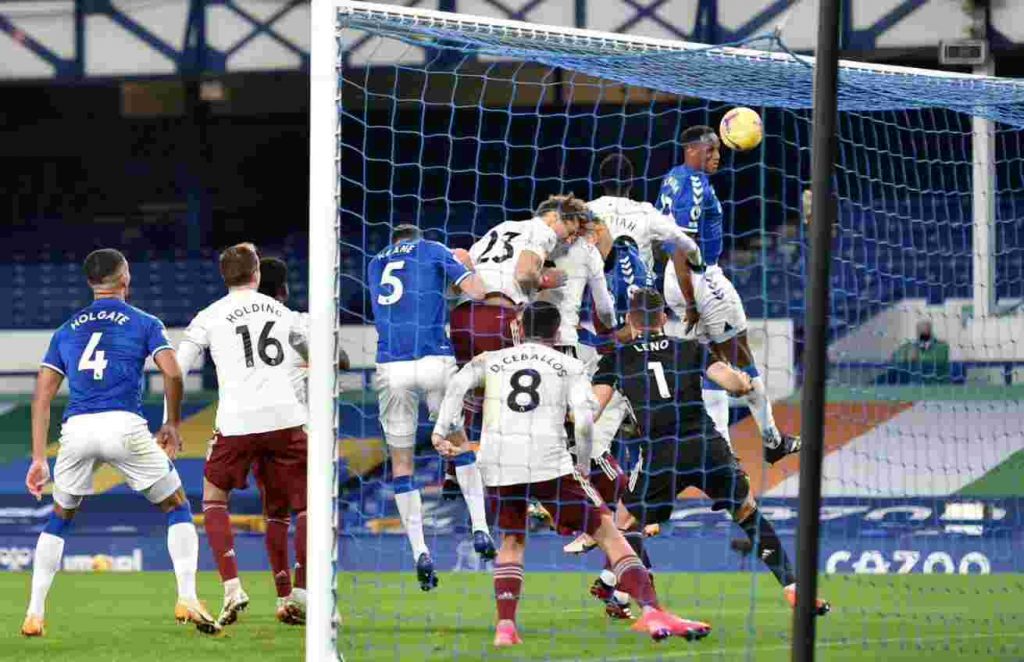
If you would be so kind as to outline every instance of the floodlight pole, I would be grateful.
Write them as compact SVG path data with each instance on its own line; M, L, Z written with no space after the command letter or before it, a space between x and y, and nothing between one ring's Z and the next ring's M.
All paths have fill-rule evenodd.
M832 173L836 155L839 10L840 0L820 0L814 81L812 128L812 222L809 229L810 243L806 282L804 377L802 396L802 446L800 457L799 523L797 542L797 605L794 614L792 659L796 662L813 662L815 650L815 602L817 591L822 468L824 432L825 384L827 368L827 338L829 311L831 236L837 210L832 193Z

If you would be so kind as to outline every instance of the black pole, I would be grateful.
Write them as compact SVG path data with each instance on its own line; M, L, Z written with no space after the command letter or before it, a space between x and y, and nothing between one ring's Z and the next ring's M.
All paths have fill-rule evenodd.
M814 611L817 586L819 543L819 519L821 500L821 469L823 454L825 390L829 301L831 234L836 212L831 189L831 178L836 155L839 0L820 0L814 83L812 127L812 216L809 230L810 250L805 286L806 290L804 377L802 396L802 432L803 444L800 455L799 524L797 542L797 606L794 614L793 661L812 662L814 658L815 630Z

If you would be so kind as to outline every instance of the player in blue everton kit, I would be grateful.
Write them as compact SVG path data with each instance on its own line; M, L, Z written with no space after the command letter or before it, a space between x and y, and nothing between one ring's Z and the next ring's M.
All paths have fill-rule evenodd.
M695 329L697 340L708 346L719 360L733 363L751 376L754 389L744 398L761 431L766 460L773 463L800 449L800 437L780 433L775 423L770 402L747 341L747 320L742 302L733 286L723 273L718 263L723 250L723 210L709 177L717 171L720 159L720 141L713 129L707 126L693 126L684 131L681 138L684 148L684 163L672 169L664 178L659 195L659 209L673 217L676 223L695 236L704 259L703 267L692 268L693 297L681 291L676 276L676 265L670 261L666 270L665 285L665 300L681 320L686 320L686 332ZM716 423L716 429L722 430L723 412L726 434L728 427L728 399L723 392L706 395L708 409Z
M84 273L94 295L93 303L73 316L54 333L38 374L32 409L32 462L26 477L27 490L39 500L50 475L46 457L51 402L65 377L69 381L70 396L64 415L53 479L54 509L36 544L30 602L21 631L24 636L43 636L45 599L60 564L67 530L85 495L93 494L92 477L99 464L109 464L123 474L128 485L166 513L168 546L177 581L178 601L174 613L179 622L193 621L201 632L212 634L221 629L195 595L198 541L188 501L172 461L181 444L179 434L183 381L174 352L158 319L124 302L130 282L129 266L123 255L112 248L92 252L84 262ZM150 434L141 407L144 363L151 356L163 375L168 419L155 438Z
M414 453L420 397L424 396L432 421L436 416L449 381L457 371L452 345L446 331L448 307L444 292L452 285L477 302L485 297L485 287L480 278L468 269L451 250L439 243L423 239L415 225L398 225L392 232L392 244L371 259L367 274L378 339L374 386L378 393L379 417L389 451L396 504L411 546L421 588L427 592L439 583L424 539L421 496L413 481ZM456 477L471 515L475 550L484 558L493 559L496 553L487 525L482 478L473 452L465 452L454 459Z

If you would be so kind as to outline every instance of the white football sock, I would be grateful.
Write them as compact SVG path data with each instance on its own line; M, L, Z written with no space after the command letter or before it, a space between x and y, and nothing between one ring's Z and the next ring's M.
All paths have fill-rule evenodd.
M603 569L600 574L600 578L602 582L606 585L614 588L617 584L617 578L614 573L609 569Z
M225 598L228 598L234 595L242 589L240 578L237 577L224 581L223 584Z
M481 473L478 465L475 461L471 464L455 467L456 477L470 514L473 531L489 532L486 515L484 490Z
M167 544L177 583L178 598L184 600L197 600L196 587L196 579L199 545L198 536L194 524L190 522L179 522L167 528Z
M398 493L394 495L401 519L411 545L414 559L417 560L421 554L429 552L424 539L422 505L421 496L418 488L407 492Z
M760 375L752 378L753 391L746 396L747 405L761 432L762 438L769 442L772 447L776 446L781 440L781 436L775 424L771 403L767 396L763 379Z
M728 393L722 390L714 389L705 389L701 391L705 409L712 420L715 429L727 442L730 441L729 432L729 410L730 406Z
M35 550L31 588L31 597L27 612L29 615L44 616L46 598L54 577L60 566L64 545L64 538L43 531L39 536Z

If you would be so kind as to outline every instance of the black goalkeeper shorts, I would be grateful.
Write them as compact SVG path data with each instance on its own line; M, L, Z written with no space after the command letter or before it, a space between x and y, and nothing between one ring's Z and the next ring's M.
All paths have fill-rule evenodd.
M677 439L664 439L642 443L639 459L629 477L629 489L622 498L630 513L644 525L664 522L670 519L677 495L691 485L700 490L713 500L713 509L732 511L743 503L750 491L748 476L741 467L728 442L715 431L705 435L697 434Z

